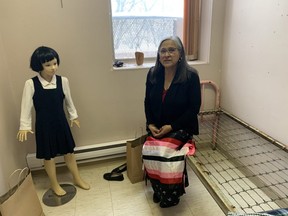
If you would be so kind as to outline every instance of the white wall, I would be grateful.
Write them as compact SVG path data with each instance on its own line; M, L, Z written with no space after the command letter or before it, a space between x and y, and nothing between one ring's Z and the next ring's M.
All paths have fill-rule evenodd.
M287 71L288 65L288 0L228 0L226 5L225 30L223 60L223 71L221 75L222 100L221 104L223 108L255 127L283 143L288 145L288 98L287 94L288 90L288 75Z
M59 52L61 60L59 74L69 78L72 96L79 114L79 119L81 123L81 129L73 128L73 133L77 146L82 146L133 138L136 132L140 134L141 128L145 126L144 109L144 101L145 81L148 68L116 71L112 69L112 48L111 25L108 0L75 0L63 1L65 8L61 8L60 0L49 1L29 0L0 0L0 71L1 75L0 84L0 118L2 122L0 126L0 194L4 193L7 187L4 181L14 169L25 166L25 159L27 152L35 152L34 136L29 134L29 140L24 143L20 143L16 140L19 124L21 98L24 82L37 74L29 69L29 60L34 49L41 45L51 46ZM220 82L222 43L222 33L225 4L225 0L217 0L211 8L213 0L204 0L203 6L208 6L208 11L213 9L212 26L212 31L205 31L205 37L211 33L211 53L209 63L196 65L202 79L211 79L218 83ZM208 20L202 19L203 23L212 23Z

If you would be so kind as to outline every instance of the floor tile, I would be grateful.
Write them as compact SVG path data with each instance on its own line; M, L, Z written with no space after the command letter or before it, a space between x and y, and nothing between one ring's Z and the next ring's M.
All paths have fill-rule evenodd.
M206 189L189 166L187 166L190 186L186 188L186 194L182 195L179 205L165 209L160 208L158 204L153 203L152 197L153 193L150 183L146 185L144 181L138 183L132 184L127 177L127 172L123 173L124 177L124 181L108 181L103 178L103 174L109 172L116 167L126 162L124 158L117 158L112 160L93 162L85 164L79 164L79 170L82 178L90 184L91 190L86 190L76 187L77 191L76 196L69 202L61 206L55 207L49 207L42 203L43 208L46 216L125 216L129 215L146 216L200 216L225 216L225 215ZM44 194L49 188L49 180L44 170L32 172L35 186L38 195L41 202ZM57 176L60 183L72 183L72 177L66 167L57 167Z

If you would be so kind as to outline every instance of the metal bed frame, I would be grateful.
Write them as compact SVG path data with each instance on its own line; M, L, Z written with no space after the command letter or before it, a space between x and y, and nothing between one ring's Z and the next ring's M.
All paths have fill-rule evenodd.
M205 90L212 89L215 93L215 107L211 110L207 110L202 103L199 119L200 134L194 137L196 141L196 151L195 155L188 158L188 163L224 212L224 213L235 212L246 214L269 211L288 207L288 161L287 146L281 143L220 108L220 92L218 86L213 82L205 79L201 84L202 101L205 101Z

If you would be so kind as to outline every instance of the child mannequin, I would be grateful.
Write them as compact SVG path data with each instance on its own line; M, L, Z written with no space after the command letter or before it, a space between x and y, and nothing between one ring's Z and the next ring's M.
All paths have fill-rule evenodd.
M65 195L66 191L60 186L57 179L54 158L60 155L64 155L65 162L69 170L73 174L74 183L81 188L86 190L90 189L89 184L82 180L79 173L74 153L74 149L75 145L73 137L67 121L63 107L63 100L70 118L70 128L75 124L80 128L77 112L75 108L71 97L68 79L66 77L56 76L55 74L60 63L59 55L54 49L42 46L36 49L31 56L30 66L32 70L38 73L38 75L26 81L23 93L21 107L20 128L16 138L21 142L26 141L28 133L34 133L32 130L32 120L31 115L33 104L36 112L35 130L36 142L36 158L40 159L44 159L44 167L50 180L52 189L56 195L61 196Z

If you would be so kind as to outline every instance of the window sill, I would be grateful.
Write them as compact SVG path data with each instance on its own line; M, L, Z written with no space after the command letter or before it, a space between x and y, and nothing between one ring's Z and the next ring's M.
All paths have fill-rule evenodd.
M113 72L114 71L131 70L148 69L155 65L155 63L153 62L150 62L146 63L142 64L144 65L139 65L139 66L135 64L127 63L123 63L125 64L121 67L112 67ZM195 61L190 61L187 63L191 66L196 65L203 65L208 63L205 61L197 60Z

